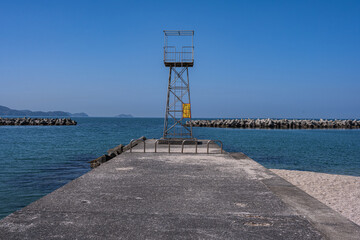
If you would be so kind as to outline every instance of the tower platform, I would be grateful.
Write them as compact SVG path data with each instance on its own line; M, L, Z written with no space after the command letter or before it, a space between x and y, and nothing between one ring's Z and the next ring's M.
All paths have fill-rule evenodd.
M164 65L167 67L192 67L194 66L194 62L164 62Z
M210 154L204 154L205 144L200 145L198 154L193 153L194 145L186 145L184 153L180 153L178 145L172 147L173 153L167 153L167 145L158 145L159 153L152 152L156 140L146 140L146 153L142 152L144 143L137 144L131 153L127 151L24 208L8 216L0 221L0 239L287 239L357 239L360 234L360 227L329 208L263 167L242 153L227 153L219 154L219 147L215 144L211 144Z

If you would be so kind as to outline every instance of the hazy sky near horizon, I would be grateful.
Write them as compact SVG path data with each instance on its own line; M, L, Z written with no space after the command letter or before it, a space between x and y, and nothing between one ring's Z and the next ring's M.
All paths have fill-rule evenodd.
M165 111L168 70L163 64L163 30L195 30L195 67L190 69L190 80L193 118L219 117L245 118L249 117L328 118L360 118L360 1L197 1L12 1L0 1L0 104L11 108L47 111L58 110L73 112L85 112L92 116L112 116L122 113L128 113L140 117L163 117Z

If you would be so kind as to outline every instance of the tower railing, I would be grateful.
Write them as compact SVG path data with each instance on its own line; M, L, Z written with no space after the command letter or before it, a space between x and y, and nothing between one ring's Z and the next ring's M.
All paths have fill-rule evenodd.
M182 63L180 62L190 63L194 62L194 47L190 46L184 46L182 47L182 51L176 51L176 47L174 46L168 46L164 47L164 62L172 62Z

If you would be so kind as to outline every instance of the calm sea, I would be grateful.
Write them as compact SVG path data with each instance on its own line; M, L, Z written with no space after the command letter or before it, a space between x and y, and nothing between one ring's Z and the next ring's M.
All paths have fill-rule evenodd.
M90 170L88 161L106 153L107 150L121 144L127 144L131 139L143 136L150 138L160 138L163 128L163 118L135 118L131 119L113 118L73 118L78 122L78 126L0 126L0 219L14 211L23 207L56 189ZM260 130L240 129L194 128L194 135L200 139L218 139L223 141L225 150L229 152L243 152L268 168L275 168L312 171L360 176L360 130Z

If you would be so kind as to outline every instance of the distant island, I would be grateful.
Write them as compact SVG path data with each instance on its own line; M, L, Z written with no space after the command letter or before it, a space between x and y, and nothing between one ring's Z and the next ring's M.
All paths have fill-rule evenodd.
M44 116L53 116L72 117L87 117L89 116L85 113L72 113L61 111L50 111L46 112L40 111L20 110L16 110L3 106L0 105L0 116L39 116L37 117Z
M118 114L120 115L116 115L115 117L122 118L132 118L134 117L130 114Z

